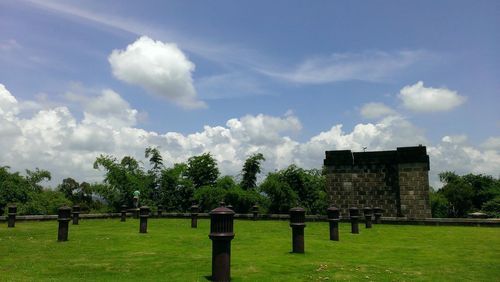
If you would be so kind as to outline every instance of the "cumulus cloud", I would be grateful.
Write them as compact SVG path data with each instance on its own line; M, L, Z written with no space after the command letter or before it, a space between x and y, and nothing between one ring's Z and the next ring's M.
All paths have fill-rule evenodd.
M415 84L406 86L400 90L399 97L402 101L405 108L417 112L431 112L448 111L460 105L466 101L466 97L457 94L457 92L446 88L440 88L424 87L423 81L420 81Z
M259 69L262 73L275 77L297 83L318 84L352 80L375 81L381 81L414 64L429 55L424 51L416 51L382 52L368 51L361 53L336 53L329 56L319 56L307 59L291 71L289 69L283 70Z
M59 184L63 178L72 177L80 181L102 181L102 172L93 169L92 165L98 155L108 154L121 158L127 155L144 161L144 149L149 146L158 146L168 165L179 162L185 162L191 156L212 152L223 174L238 175L247 155L258 152L263 153L267 160L263 164L263 174L288 166L293 163L305 168L321 168L326 150L349 149L360 152L366 146L369 151L380 150L393 150L399 146L427 145L431 160L430 183L439 188L437 173L450 169L459 173L479 173L496 174L495 168L500 167L500 151L490 148L483 150L467 144L467 136L446 136L437 144L429 144L423 131L403 117L396 114L384 117L375 122L357 124L351 129L345 129L342 124L337 124L303 142L296 141L294 137L302 128L300 120L290 111L283 116L251 115L230 119L222 126L204 126L200 131L189 134L174 132L159 133L138 128L134 118L136 112L118 93L104 89L99 95L91 97L74 95L70 97L82 104L83 117L80 121L67 107L59 106L40 110L28 117L20 110L13 110L20 102L4 88L0 87L0 165L10 165L13 170L22 171L39 167L51 171L53 176L52 186ZM484 144L496 144L498 137L491 137Z
M386 105L382 103L371 102L373 103L368 103L362 106L360 110L360 114L365 118L370 119L375 119L390 115L396 114L396 113L393 109Z
M197 99L197 94L193 84L192 73L195 69L195 66L175 44L156 41L146 36L142 36L133 43L127 46L125 50L113 50L108 59L111 66L113 75L118 79L133 85L137 85L152 93L165 98L182 107L188 109L192 109L206 107L205 103Z
M481 147L482 147L489 150L495 150L500 151L500 136L496 136L498 137L492 137L488 138L485 142L482 143Z

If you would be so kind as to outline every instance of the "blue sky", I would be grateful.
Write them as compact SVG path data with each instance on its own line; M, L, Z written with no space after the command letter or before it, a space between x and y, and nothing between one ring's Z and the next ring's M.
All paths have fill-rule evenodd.
M0 162L19 170L37 167L51 170L56 182L70 175L81 181L98 181L103 173L92 170L91 164L98 154L110 154L120 157L129 154L142 159L145 146L159 146L168 163L184 161L190 156L209 151L215 155L223 172L237 176L245 157L260 150L267 158L264 171L282 168L291 163L307 167L320 167L326 150L343 149L359 150L366 146L370 150L394 149L398 146L425 144L431 156L431 184L437 186L436 173L445 170L499 175L500 167L500 67L500 4L496 1L281 1L37 1L0 1L0 110L2 156Z

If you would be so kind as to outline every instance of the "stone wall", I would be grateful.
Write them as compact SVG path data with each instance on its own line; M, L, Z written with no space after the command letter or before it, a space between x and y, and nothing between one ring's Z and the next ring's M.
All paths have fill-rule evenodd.
M430 218L429 189L428 179L429 159L424 146L402 147L394 151L364 152L353 152L349 150L333 151L327 151L324 163L327 173L327 187L330 203L340 208L342 216L347 216L349 207L355 206L359 208L367 206L373 207L377 206L384 209L384 216L395 217L405 216L409 218Z

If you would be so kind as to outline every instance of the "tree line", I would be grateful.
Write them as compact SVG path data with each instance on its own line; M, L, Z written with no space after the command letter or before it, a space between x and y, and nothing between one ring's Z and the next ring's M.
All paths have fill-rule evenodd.
M104 180L100 183L79 182L72 178L65 178L54 190L42 187L40 182L52 179L49 171L37 169L33 171L27 170L25 175L15 172L11 172L8 166L0 167L0 215L4 213L7 204L16 203L20 214L55 214L59 206L78 204L84 212L118 212L122 205L133 206L133 191L140 191L140 205L147 205L155 209L161 204L169 212L187 212L193 203L198 204L203 212L207 212L216 207L221 200L232 205L237 213L248 213L254 204L259 204L261 213L287 213L292 206L299 205L305 208L309 214L324 214L328 205L327 195L325 191L325 176L322 169L304 169L292 164L286 168L268 173L261 182L257 183L258 176L261 172L261 165L266 159L261 153L252 154L245 160L238 178L220 174L216 161L210 153L190 157L186 162L177 163L170 167L166 166L159 150L155 147L147 147L143 156L149 164L147 169L143 166L143 162L130 156L119 159L111 155L99 155L93 163L94 169L104 172ZM433 217L465 217L469 212L482 211L491 216L500 217L500 180L490 176L470 174L461 176L451 172L444 172L439 175L444 186L436 191L431 188L430 198Z
M202 211L207 212L216 207L222 201L232 205L235 211L239 213L249 212L254 204L258 204L262 213L287 213L290 208L296 205L304 206L309 213L324 213L327 206L324 175L317 169L306 170L295 165L269 173L259 186L256 179L261 172L261 165L266 159L260 152L248 156L242 167L239 179L231 176L221 175L214 157L209 153L191 157L185 162L166 167L163 158L157 147L147 147L144 156L149 165L147 170L142 162L128 155L120 159L110 155L99 155L93 163L94 168L104 173L104 180L100 183L77 182L74 178L65 178L54 190L41 187L40 182L51 179L50 172L44 170L28 171L26 176L22 176L19 172L9 173L9 167L0 167L0 213L2 213L8 203L17 203L19 214L53 214L57 212L57 208L63 205L79 204L83 211L92 212L118 212L122 205L133 206L133 191L140 191L140 205L147 205L155 209L161 204L169 212L187 212L193 203L199 204Z

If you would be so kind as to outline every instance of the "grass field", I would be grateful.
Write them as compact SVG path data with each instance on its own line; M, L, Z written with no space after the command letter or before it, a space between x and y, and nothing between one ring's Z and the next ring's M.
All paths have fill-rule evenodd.
M235 224L235 238L232 242L231 275L233 281L459 281L500 281L500 228L375 225L373 229L366 229L360 223L360 235L350 234L350 225L345 223L340 224L340 242L328 241L328 224L324 222L307 223L305 231L305 254L291 254L291 230L287 221L251 221L237 220ZM137 219L128 219L124 223L116 219L101 220L81 220L79 225L70 225L69 242L57 242L57 222L17 222L15 228L8 229L5 222L0 228L0 281L207 281L211 273L211 242L208 237L210 220L199 220L198 229L191 229L189 219L149 219L147 235L138 233L139 224Z

